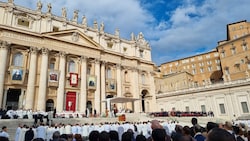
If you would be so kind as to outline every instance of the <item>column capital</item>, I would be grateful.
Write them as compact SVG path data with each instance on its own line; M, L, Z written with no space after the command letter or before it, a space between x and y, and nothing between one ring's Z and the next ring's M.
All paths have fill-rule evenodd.
M96 58L95 59L95 64L100 64L100 59Z
M80 59L82 62L84 61L88 61L86 60L90 57L85 56L81 56Z
M140 70L136 67L132 67L132 72L138 72Z
M6 41L1 41L0 39L0 48L3 48L8 49L10 46L12 44Z
M43 56L44 55L48 55L49 51L48 48L43 47L41 50Z
M119 69L121 69L121 64L116 64L116 68Z
M32 54L36 54L38 50L38 48L36 47L30 47L29 52Z
M60 57L65 57L67 53L64 51L60 51L59 54Z
M101 64L105 66L107 62L103 60L102 59Z

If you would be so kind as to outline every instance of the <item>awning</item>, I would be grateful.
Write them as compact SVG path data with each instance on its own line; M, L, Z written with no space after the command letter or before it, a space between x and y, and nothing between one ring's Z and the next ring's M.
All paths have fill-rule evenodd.
M137 100L141 100L136 98L120 97L113 97L115 98L111 98L109 99L111 103L122 103L133 102ZM105 102L108 100L103 101Z

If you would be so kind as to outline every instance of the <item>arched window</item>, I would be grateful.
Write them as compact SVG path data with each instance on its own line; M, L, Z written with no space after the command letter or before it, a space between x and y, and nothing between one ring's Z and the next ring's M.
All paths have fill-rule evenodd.
M50 70L54 70L55 69L55 65L56 59L55 58L51 58L50 61L49 68Z
M112 78L112 73L111 68L108 68L107 71L107 78L110 79Z
M19 52L19 53L14 54L12 63L14 67L15 66L19 66L19 67L23 66L23 54Z
M124 73L124 78L125 82L128 82L128 72L126 70Z
M75 72L75 66L76 68L75 63L72 59L70 62L69 60L68 71L69 72Z
M91 73L91 69L90 65L87 69L87 74L90 75Z
M141 83L144 84L145 84L145 74L141 74Z

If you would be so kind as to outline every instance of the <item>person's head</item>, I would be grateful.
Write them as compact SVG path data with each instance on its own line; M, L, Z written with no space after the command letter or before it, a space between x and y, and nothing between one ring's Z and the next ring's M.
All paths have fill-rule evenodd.
M177 125L175 126L175 130L177 133L181 133L182 135L183 131L183 127L181 125Z
M109 139L109 133L105 131L102 131L99 135L99 140L102 141L109 141L110 137Z
M109 133L110 140L113 141L118 141L119 140L119 136L117 131L113 130L112 129Z
M68 140L68 138L67 134L62 134L61 136L60 134L60 139L64 139Z
M207 141L236 141L235 137L227 131L224 129L218 128L215 128L211 129L208 133L206 140Z
M82 137L81 134L76 134L74 135L75 141L82 141Z
M89 141L98 141L99 139L99 132L95 130L93 131L91 131L89 135Z
M233 130L233 126L231 122L230 121L226 121L224 125L224 129L229 130Z
M164 129L154 129L152 132L152 137L153 141L165 141L166 139L166 135L167 137L166 132Z
M206 128L208 133L211 129L215 128L218 128L220 126L216 123L212 122L208 122Z
M194 127L194 131L195 133L202 132L202 129L200 125L196 124Z
M152 130L160 128L162 128L162 126L158 120L152 120L151 122L151 126Z
M60 137L60 132L59 131L55 131L52 136L53 140L61 138Z
M122 134L122 138L121 141L132 141L133 139L133 134L130 132L125 132Z
M7 132L7 128L8 127L4 126L2 127L2 131L3 131Z
M190 135L191 134L191 130L189 126L184 126L183 129L183 134L186 135Z
M192 118L191 121L192 125L194 125L198 124L198 122L197 118Z
M146 141L146 137L143 135L140 134L136 136L136 141Z

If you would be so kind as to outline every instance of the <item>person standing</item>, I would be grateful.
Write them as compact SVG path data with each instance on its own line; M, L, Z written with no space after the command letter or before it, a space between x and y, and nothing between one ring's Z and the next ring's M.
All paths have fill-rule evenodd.
M5 137L9 139L9 134L7 132L7 128L8 127L4 126L3 125L2 130L0 133L0 137Z
M33 127L27 127L30 129L26 131L24 139L26 139L23 141L31 141L34 137L34 132L32 128Z
M15 139L15 141L19 141L20 133L21 133L22 125L20 123L16 130Z

